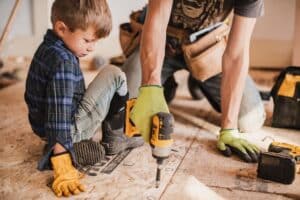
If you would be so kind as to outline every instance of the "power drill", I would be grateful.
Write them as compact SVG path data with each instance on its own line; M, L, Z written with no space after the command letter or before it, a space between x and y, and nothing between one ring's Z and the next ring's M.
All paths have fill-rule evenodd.
M258 177L269 180L285 184L290 184L294 181L297 172L300 173L300 146L293 145L285 143L276 142L272 142L269 147L267 152L261 153L258 164L257 175Z
M156 187L159 187L160 181L160 177L162 166L164 159L168 158L170 154L171 150L171 146L173 142L171 135L173 132L174 119L171 113L159 112L152 117L151 133L150 138L150 145L152 148L152 156L156 159L157 163L156 183ZM124 131L127 136L130 137L136 136L140 136L139 130L135 127L134 123L130 119L130 112L133 107L135 103L136 99L129 99L126 103L126 111Z
M152 156L156 159L157 163L156 184L156 188L158 188L160 183L160 179L161 171L164 159L168 158L170 154L171 150L171 147L173 143L173 139L171 137L172 132L173 134L174 128L173 130L174 119L172 115L172 114L164 112L159 112L152 117L152 131L150 140L150 144L152 148Z

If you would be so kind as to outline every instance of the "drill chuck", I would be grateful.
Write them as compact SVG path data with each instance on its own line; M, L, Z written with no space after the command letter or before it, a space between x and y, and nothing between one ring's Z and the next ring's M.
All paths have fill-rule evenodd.
M157 165L156 180L156 188L158 188L160 184L161 171L163 166L162 167L163 163L163 159L157 158Z

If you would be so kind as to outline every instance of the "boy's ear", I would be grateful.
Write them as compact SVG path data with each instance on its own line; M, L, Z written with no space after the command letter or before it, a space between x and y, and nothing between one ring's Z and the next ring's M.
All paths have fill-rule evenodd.
M68 31L68 27L66 25L63 21L57 21L56 23L55 21L54 30L58 35L59 37L63 37L66 33Z

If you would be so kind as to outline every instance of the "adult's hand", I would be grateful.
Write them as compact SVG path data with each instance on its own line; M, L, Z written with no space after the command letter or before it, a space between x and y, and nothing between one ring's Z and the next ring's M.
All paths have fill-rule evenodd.
M155 85L146 85L148 86L143 86L139 88L139 92L138 97L132 110L131 113L130 117L133 122L140 132L146 142L149 142L151 130L151 122L153 115L154 115L159 112L169 112L169 110L164 96L163 89L161 86Z
M259 148L252 144L246 140L241 138L241 133L236 129L221 129L220 133L217 146L220 151L226 156L228 156L228 157L232 155L232 152L237 154L240 158L247 162L257 162L260 151Z

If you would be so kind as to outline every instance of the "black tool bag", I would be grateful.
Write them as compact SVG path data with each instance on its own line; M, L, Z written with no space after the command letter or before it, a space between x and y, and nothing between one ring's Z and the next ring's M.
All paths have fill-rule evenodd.
M272 123L273 127L285 128L289 128L300 129L300 67L290 66L283 70L280 74L271 92L274 102L274 109Z

